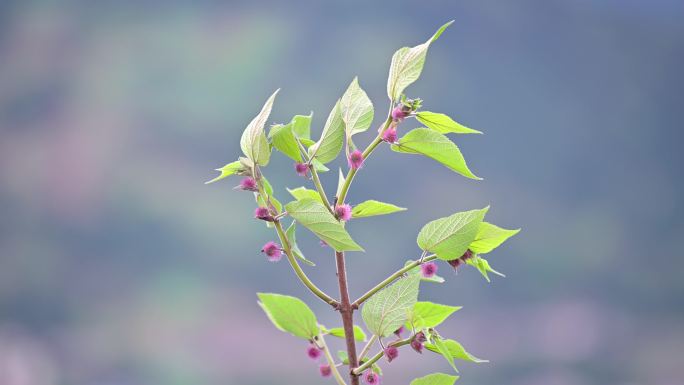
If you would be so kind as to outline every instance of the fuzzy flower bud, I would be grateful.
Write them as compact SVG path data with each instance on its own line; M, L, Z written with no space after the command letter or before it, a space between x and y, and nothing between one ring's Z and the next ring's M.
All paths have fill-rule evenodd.
M409 115L411 111L411 107L406 105L400 104L393 109L391 114L393 119L396 121L400 121L402 120Z
M416 333L413 339L419 342L423 343L427 341L427 339L425 335L421 330L420 332Z
M270 212L268 208L264 207L259 207L255 209L254 216L257 219L263 220L271 222L273 221L273 217Z
M421 265L421 270L422 276L426 278L430 278L434 276L437 272L438 268L437 264L433 262L429 262Z
M274 262L278 262L282 257L282 249L279 244L272 241L269 241L263 246L261 250L267 257L269 261Z
M393 346L389 346L391 347L387 347L384 351L384 354L388 360L388 362L390 362L397 358L399 354L399 352L397 348Z
M313 345L312 345L307 348L307 354L309 358L313 360L317 360L320 358L321 354L321 350L317 347Z
M411 348L415 351L422 354L422 351L424 347L423 343L414 338L410 343Z
M350 205L348 204L343 204L335 207L335 215L337 219L345 222L351 219L352 215L352 209Z
M306 163L295 163L294 167L296 172L299 176L306 177L308 173L309 169Z
M453 260L447 261L455 270L461 265L474 256L473 252L469 249L467 249L462 256L458 258Z
M351 169L357 170L363 166L364 158L362 152L359 150L355 150L349 155L348 160L348 164Z
M242 179L239 185L234 188L246 191L251 191L255 192L259 190L258 189L256 181L251 177L247 177L243 179Z
M401 337L401 335L405 330L404 326L400 326L397 330L394 331L394 333L397 337Z
M332 371L331 366L329 365L323 365L319 366L319 369L321 376L325 377L329 377L331 375Z
M397 131L395 127L391 127L384 131L382 135L382 140L388 143L393 144L397 142Z
M364 380L367 384L372 385L376 385L380 384L381 381L380 376L376 373L369 369L365 372L364 376Z
M462 254L461 258L464 262L473 257L473 252L469 249L467 249L463 255Z

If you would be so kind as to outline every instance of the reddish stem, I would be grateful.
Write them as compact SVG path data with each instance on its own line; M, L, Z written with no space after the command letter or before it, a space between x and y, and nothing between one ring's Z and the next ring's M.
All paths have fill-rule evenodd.
M359 385L359 377L352 372L358 365L358 361L353 329L353 315L354 309L351 304L349 296L346 273L345 260L344 252L336 252L337 273L340 292L340 300L339 309L342 319L349 362L351 385Z

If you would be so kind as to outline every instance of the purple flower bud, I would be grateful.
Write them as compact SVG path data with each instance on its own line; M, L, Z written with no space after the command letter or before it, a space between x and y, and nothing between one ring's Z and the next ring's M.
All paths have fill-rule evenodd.
M391 127L384 131L382 135L382 140L391 144L393 144L397 142L397 131L395 127Z
M390 362L397 358L399 354L399 352L397 348L393 346L390 346L384 350L384 354L388 360Z
M350 205L348 204L343 204L335 207L335 215L337 219L345 222L351 219L352 215L352 209Z
M273 218L268 208L264 207L259 207L255 209L254 216L257 219L263 220L271 222L273 221Z
M421 343L423 343L427 341L427 339L425 335L421 330L420 332L416 333L413 339Z
M309 358L313 360L317 360L320 358L321 354L321 350L317 347L314 345L312 345L307 348L307 354Z
M279 244L272 241L270 241L265 244L261 250L267 256L269 261L274 262L278 262L282 257L282 249Z
M401 335L405 330L404 326L400 326L397 330L394 331L394 333L397 337L401 337Z
M362 152L359 150L354 150L349 156L348 160L348 164L351 169L357 170L363 166L364 158Z
M458 258L453 260L447 261L455 270L461 265L474 256L473 252L469 249L467 249L462 256Z
M305 177L307 176L309 169L309 167L304 163L299 163L299 162L294 165L296 173L300 176Z
M251 177L247 177L243 179L242 179L240 183L236 188L237 189L256 192L258 189L256 181Z
M319 369L321 376L325 377L329 377L331 375L332 371L330 365L322 365L318 367L320 368Z
M381 380L379 375L371 370L370 369L365 372L364 376L364 380L367 384L371 385L375 385L380 384Z
M461 258L464 262L473 257L473 252L469 249L467 249L465 253L461 256Z
M429 262L421 265L421 268L422 276L426 278L430 278L434 276L437 272L438 268L437 264L433 262Z
M455 270L460 266L462 262L460 258L458 258L456 259L447 261L454 269Z
M410 345L413 350L417 352L422 354L422 351L424 347L423 343L414 338L411 342Z
M392 110L392 116L393 120L397 121L401 121L402 120L409 115L411 111L411 107L401 104L397 106Z

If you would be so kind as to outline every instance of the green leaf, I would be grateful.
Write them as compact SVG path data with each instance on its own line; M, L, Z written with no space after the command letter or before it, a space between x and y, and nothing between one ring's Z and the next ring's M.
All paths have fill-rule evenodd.
M443 305L425 301L421 301L414 304L411 320L415 329L429 328L433 328L439 325L456 311L460 310L461 306L453 306Z
M372 123L374 114L372 102L364 91L359 85L357 76L355 77L342 97L340 104L342 119L345 124L346 135L349 138L355 134L366 131Z
M364 305L362 311L362 317L369 331L380 337L385 337L391 334L404 324L408 318L413 307L417 300L419 290L420 278L420 273L417 269L413 269L404 276L400 278L396 282L373 295Z
M342 119L340 104L340 100L338 100L330 114L326 122L320 138L317 142L308 149L310 157L314 157L322 163L324 164L333 160L337 157L343 146L344 138L344 122Z
M349 361L348 357L348 353L345 351L339 351L338 350L337 355L340 361L344 364L348 365Z
M459 378L459 376L454 376L441 373L434 373L423 377L415 379L409 385L453 385Z
M314 158L311 162L314 167L315 170L320 173L329 171L329 167L328 169L323 163L322 164L319 160Z
M429 47L453 21L450 21L439 28L437 32L426 42L412 48L404 47L395 52L392 58L387 85L387 90L388 96L391 101L396 101L403 92L405 88L417 80L421 73L424 65L427 52Z
M341 168L339 168L338 183L338 184L335 197L339 197L340 196L342 188L346 179L343 173Z
M285 208L288 213L302 225L311 231L337 251L363 251L363 248L354 241L341 224L334 217L319 200L315 200L310 198L305 198L287 204Z
M245 155L254 162L260 165L264 166L268 164L270 157L270 148L264 132L264 127L267 120L270 115L274 99L279 91L279 88L271 95L262 108L260 112L249 124L243 132L240 142L241 149Z
M476 254L485 254L490 252L499 246L510 237L518 233L520 229L511 230L502 228L487 222L482 222L479 227L479 229L475 239L471 244L469 248Z
M443 346L445 346L451 357L455 359L458 359L475 363L486 363L490 361L481 359L474 356L466 351L462 345L456 341L452 340L442 340ZM437 353L441 353L438 347L434 344L425 344L425 348L433 352ZM440 339L439 338L435 338L435 342Z
M442 164L448 168L468 178L478 180L482 179L473 174L468 167L457 145L444 135L427 128L418 128L408 132L406 135L399 139L398 143L391 146L392 150L396 152L414 154L421 154L430 158Z
M287 190L294 198L298 200L307 199L312 199L322 201L320 196L318 192L314 190L308 189L304 187L297 187L299 188L291 189L287 188Z
M205 182L205 184L209 184L220 180L237 173L244 168L243 167L240 161L235 161L215 170L220 172L220 175L213 179L209 181Z
M392 204L381 202L374 200L369 200L361 203L353 207L352 211L352 215L354 218L358 218L381 215L389 214L401 211L405 211L406 209Z
M421 111L416 114L417 120L429 128L443 134L449 133L466 134L482 134L482 131L475 130L462 125L456 122L451 118L445 114L426 111Z
M362 328L354 324L353 329L354 339L358 341L366 341L367 337ZM338 328L332 328L327 331L330 335L341 338L345 338L344 328L340 327Z
M272 322L278 329L304 339L313 339L319 332L315 315L309 307L302 301L295 297L277 294L267 293L257 293L259 300L259 304Z
M450 365L457 373L459 372L457 368L454 363L454 359L448 347L442 339L438 336L434 338L434 346L437 350L437 352L441 354L447 361Z
M295 115L291 121L292 129L295 135L301 140L310 140L310 129L313 113L312 111L308 116L304 115Z
M421 280L425 282L442 283L446 282L444 281L446 280L442 277L437 275L433 275L433 276L428 278L426 277L421 277Z
M302 253L297 244L296 237L296 221L292 221L291 225L290 225L286 231L286 235L290 245L292 253L299 259L306 264L311 266L315 266L315 263L305 258Z
M269 133L269 137L273 146L287 156L298 162L302 162L302 159L299 147L292 128L292 123L285 125L276 125L272 126Z
M489 283L490 279L487 273L492 273L500 276L505 278L505 275L495 270L489 265L488 261L483 258L479 256L475 256L467 260L466 263L477 268L478 270Z
M417 241L418 245L424 250L435 253L439 259L446 260L452 260L461 257L475 238L480 224L488 210L489 206L482 209L456 213L452 215L429 222L422 228L418 236Z

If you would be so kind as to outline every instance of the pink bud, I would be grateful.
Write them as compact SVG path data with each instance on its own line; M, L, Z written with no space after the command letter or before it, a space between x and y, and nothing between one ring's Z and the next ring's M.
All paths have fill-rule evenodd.
M430 278L434 276L437 272L438 268L437 264L433 262L429 262L421 265L421 268L422 276L426 278Z
M267 256L269 261L274 262L278 262L282 257L282 249L280 245L272 241L268 241L262 248L261 251Z
M391 144L396 143L397 141L397 132L395 127L391 127L384 131L382 135L382 140Z
M256 181L251 177L247 177L243 179L242 179L240 183L235 189L239 189L247 191L254 191L252 192L258 191L258 189Z
M401 335L405 330L404 326L400 326L397 330L394 331L394 333L397 337L401 337Z
M397 348L393 346L390 346L384 350L384 354L387 358L389 362L390 362L397 358L399 354L399 352Z
M357 170L363 166L364 158L362 152L359 150L354 150L349 156L348 160L348 164L351 169Z
M447 261L454 269L455 270L460 266L462 262L460 258L458 258L456 259Z
M427 339L425 335L421 330L420 332L416 333L413 339L419 342L423 343L427 341Z
M413 350L417 352L422 354L423 347L424 347L423 343L414 338L411 342L410 345Z
M318 360L318 359L321 355L321 350L317 347L313 345L312 345L307 348L307 354L310 359L314 360Z
M254 216L257 219L263 220L271 222L273 221L273 218L268 208L264 207L259 207L255 209Z
M306 177L308 173L309 169L306 163L295 163L295 170L298 175L304 177Z
M369 369L365 372L364 376L364 380L367 384L371 385L375 385L380 384L381 380L380 376L376 373Z
M345 222L352 218L352 209L350 205L348 204L343 204L335 207L335 215L337 219Z
M473 257L473 252L469 249L467 249L465 253L461 256L461 258L464 262Z
M392 118L396 121L400 121L402 120L410 114L411 108L402 104L401 104L397 106L392 110Z
M319 368L319 369L321 376L325 377L329 377L331 375L332 371L330 365L321 365Z

